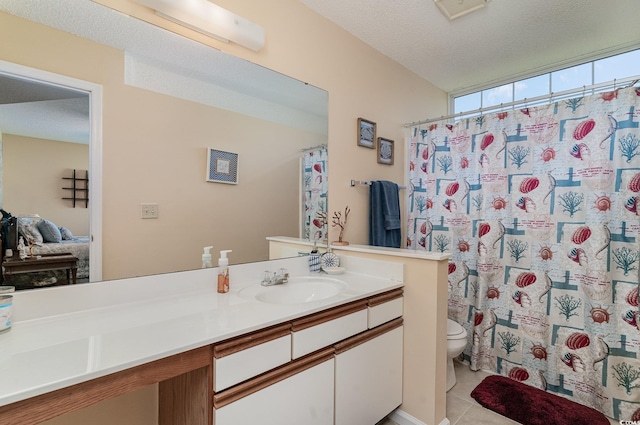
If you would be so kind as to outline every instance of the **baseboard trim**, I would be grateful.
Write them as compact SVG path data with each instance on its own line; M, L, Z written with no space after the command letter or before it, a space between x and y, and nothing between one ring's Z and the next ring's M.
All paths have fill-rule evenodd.
M390 419L399 425L429 425L416 418L400 409L396 409L388 416ZM450 421L446 418L437 425L450 425Z

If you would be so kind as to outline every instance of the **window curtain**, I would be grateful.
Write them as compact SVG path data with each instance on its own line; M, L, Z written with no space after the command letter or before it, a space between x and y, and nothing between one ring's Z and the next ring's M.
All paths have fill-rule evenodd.
M325 241L328 237L328 228L326 219L327 207L327 164L328 152L326 147L322 147L314 150L305 152L303 158L303 169L302 178L304 201L304 215L303 228L304 238L316 241Z
M409 137L409 179L411 186L407 201L407 248L450 253L448 317L464 325L469 339L463 357L473 370L489 370L587 405L617 419L640 419L640 337L638 316L640 200L640 89L630 88L560 101L538 107L504 111L452 123L434 123L424 128L412 128Z

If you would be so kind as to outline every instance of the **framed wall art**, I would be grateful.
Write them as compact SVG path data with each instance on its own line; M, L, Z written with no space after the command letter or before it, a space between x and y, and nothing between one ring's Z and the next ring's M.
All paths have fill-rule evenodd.
M394 161L394 141L380 137L377 140L377 162L383 164L389 165L393 165Z
M376 123L362 118L358 118L358 146L361 146L373 149L375 147L376 133Z
M238 154L209 148L207 150L207 172L206 181L230 184L238 184Z

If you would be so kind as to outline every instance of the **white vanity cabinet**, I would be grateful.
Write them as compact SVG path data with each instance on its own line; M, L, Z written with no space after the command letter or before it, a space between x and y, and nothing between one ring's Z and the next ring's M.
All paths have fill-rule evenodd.
M335 425L370 425L378 422L402 403L403 330L402 317L343 341L335 346Z
M287 365L243 383L230 389L214 395L214 425L258 424L265 425L334 425L334 350L330 348L292 362Z
M402 403L402 369L403 347L402 288L303 317L284 324L225 341L214 346L214 425L254 424L293 425L371 425L379 421Z

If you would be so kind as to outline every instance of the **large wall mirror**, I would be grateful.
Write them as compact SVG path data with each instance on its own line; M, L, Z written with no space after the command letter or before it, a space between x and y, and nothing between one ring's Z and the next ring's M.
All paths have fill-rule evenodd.
M215 264L216 250L232 249L231 264L268 259L267 236L321 237L322 229L313 228L313 208L326 208L326 161L328 96L325 91L132 18L87 0L62 0L33 8L29 1L0 0L0 37L11 42L11 48L0 50L0 60L100 85L102 91L100 147L93 146L90 96L74 87L57 87L35 79L24 80L15 75L0 74L0 131L2 135L2 208L16 215L48 220L78 236L91 236L99 222L102 278L111 279L186 270L200 267L202 247L211 245ZM90 202L88 208L64 199L63 179L75 170L87 170L101 182L101 202ZM237 157L237 184L209 182L208 147ZM91 169L90 150L100 149L101 173ZM142 219L142 205L157 205L158 218ZM316 198L305 205L305 191Z

